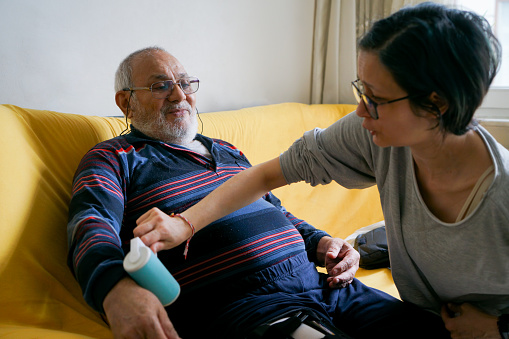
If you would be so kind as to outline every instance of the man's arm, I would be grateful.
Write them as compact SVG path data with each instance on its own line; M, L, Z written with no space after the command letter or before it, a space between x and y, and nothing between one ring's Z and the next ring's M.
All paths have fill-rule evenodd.
M123 268L123 261L124 255L119 234L124 212L124 191L118 161L112 161L113 157L106 147L92 149L82 160L76 172L73 184L71 200L69 206L68 239L69 246L68 263L82 289L85 301L98 312L103 312L102 305L104 298L111 288L121 279L127 275Z
M121 246L120 232L124 211L125 188L123 184L125 178L120 167L120 161L104 145L99 149L94 149L84 157L75 175L69 213L68 235L69 247L68 264L82 288L84 297L88 304L97 311L106 315L115 337L130 338L149 337L153 334L165 334L158 337L179 338L165 310L155 295L139 286L128 277L123 267L124 253Z

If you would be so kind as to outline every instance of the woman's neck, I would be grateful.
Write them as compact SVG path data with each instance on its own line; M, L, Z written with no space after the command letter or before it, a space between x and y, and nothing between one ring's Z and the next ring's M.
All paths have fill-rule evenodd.
M440 219L447 222L453 222L477 182L484 172L493 164L483 140L477 132L470 131L461 136L448 135L438 144L417 148L411 148L414 161L416 179L421 195L429 209Z

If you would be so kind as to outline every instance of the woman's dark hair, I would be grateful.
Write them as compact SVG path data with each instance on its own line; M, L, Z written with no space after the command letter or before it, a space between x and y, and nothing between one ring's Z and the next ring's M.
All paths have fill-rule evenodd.
M470 129L474 113L481 103L498 70L501 56L501 48L488 23L483 17L471 12L448 8L442 5L427 2L411 7L406 7L388 17L374 23L371 29L359 42L359 48L364 51L377 53L382 64L390 71L398 85L410 95L418 95L410 100L413 107L419 107L440 117L438 107L430 99L430 93L435 92L448 103L448 110L438 119L441 130L461 136Z

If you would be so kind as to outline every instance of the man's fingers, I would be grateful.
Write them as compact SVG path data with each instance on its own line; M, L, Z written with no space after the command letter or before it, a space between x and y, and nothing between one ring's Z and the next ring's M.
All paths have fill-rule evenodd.
M331 259L333 259L337 258L341 250L342 246L338 246L337 242L333 242L331 246L328 249L326 255Z
M335 242L329 247L327 252L326 255L328 258L332 259L351 256L356 256L356 254L358 254L348 242L344 241L341 243Z
M349 281L354 279L355 275L356 270L350 269L344 271L339 274L333 276L341 281Z
M152 326L148 327L148 328L150 332L146 333L146 338L152 339L169 338L175 338L175 339L179 338L175 331L175 336L168 336L165 330L160 322L161 318L160 320L152 325Z
M168 317L166 312L162 313L164 314L160 314L160 323L163 331L167 338L172 339L178 339L180 338L172 323Z
M354 254L348 254L348 255L344 257L341 261L331 263L331 264L328 270L329 274L334 275L339 275L343 273L356 266L356 264L358 260Z
M328 284L329 282L329 287L334 288L342 288L346 287L353 282L353 278L349 279L343 279L340 277L329 277L327 280Z

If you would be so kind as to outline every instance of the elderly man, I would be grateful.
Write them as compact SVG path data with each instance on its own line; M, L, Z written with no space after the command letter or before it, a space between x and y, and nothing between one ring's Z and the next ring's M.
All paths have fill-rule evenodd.
M165 308L152 293L136 284L125 272L122 263L135 227L149 228L164 232L164 222L171 212L177 214L198 202L211 191L235 174L251 166L243 154L229 143L197 134L196 92L199 84L198 78L189 76L177 59L162 49L155 47L134 52L121 63L116 74L116 104L131 121L131 132L101 143L87 153L78 167L74 181L68 226L69 248L69 265L82 288L85 300L97 311L105 315L116 337L179 338L178 334L189 338L202 337L236 338L280 331L278 326L263 326L279 319L312 319L306 327L327 327L339 333L331 323L354 336L398 337L398 331L391 328L414 310L382 292L368 288L353 278L358 266L358 254L343 240L331 237L287 212L270 192L249 206L209 225L194 236L189 250L185 243L175 248L158 252L158 256L181 285L181 293L176 302ZM317 273L315 265L326 266L329 275ZM415 312L416 317L426 318L426 314ZM151 249L157 253L160 249L155 243Z

